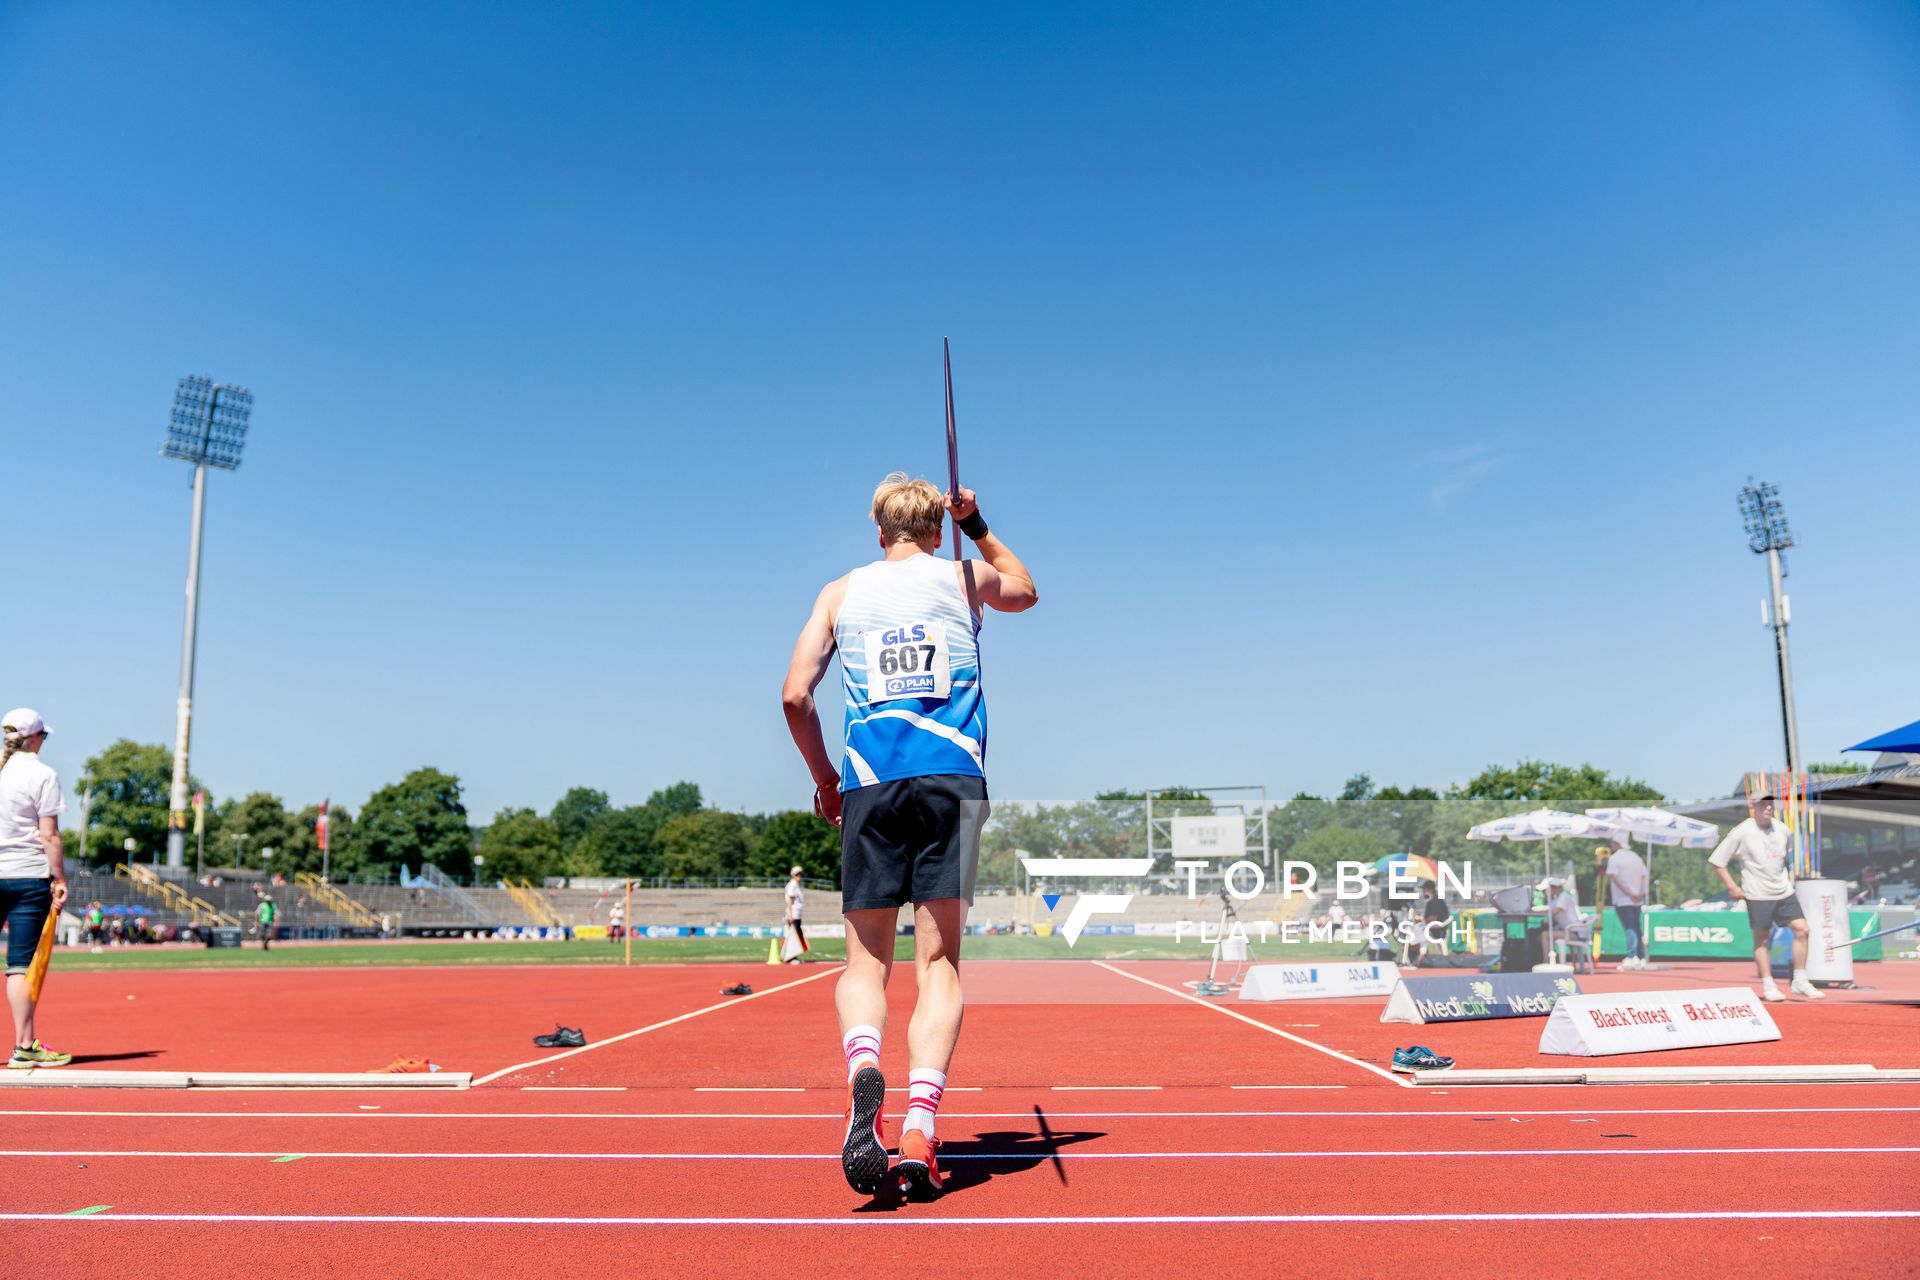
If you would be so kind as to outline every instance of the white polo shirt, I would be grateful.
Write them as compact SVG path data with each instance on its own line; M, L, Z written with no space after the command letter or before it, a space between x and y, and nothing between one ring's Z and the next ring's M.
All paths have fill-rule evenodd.
M1741 863L1741 890L1747 898L1762 901L1778 901L1793 895L1792 883L1787 868L1789 834L1786 827L1776 818L1764 832L1753 819L1749 818L1735 825L1709 858L1709 864L1726 869L1736 857Z
M784 894L788 921L800 920L802 916L803 900L803 889L799 880L790 878L785 887Z
M0 879L47 879L52 872L39 834L40 818L63 814L66 808L56 772L41 761L37 753L17 750L0 770Z
M1610 900L1614 906L1639 906L1645 902L1648 888L1648 869L1636 851L1626 847L1618 847L1610 855L1606 865L1606 872L1610 885Z

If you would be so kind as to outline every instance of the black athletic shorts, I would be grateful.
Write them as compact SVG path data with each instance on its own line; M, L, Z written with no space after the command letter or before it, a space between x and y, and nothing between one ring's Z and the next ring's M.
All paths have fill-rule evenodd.
M842 802L842 910L876 909L955 898L973 901L981 832L989 810L984 778L964 775L928 775L871 784L843 793Z
M1759 900L1748 898L1745 903L1749 918L1755 948L1766 946L1775 927L1785 927L1795 920L1804 920L1804 913L1796 896L1791 895L1785 898L1776 900Z

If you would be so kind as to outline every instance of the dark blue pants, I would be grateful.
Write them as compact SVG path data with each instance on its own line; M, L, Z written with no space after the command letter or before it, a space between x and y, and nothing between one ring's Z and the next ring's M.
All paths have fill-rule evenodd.
M51 879L0 879L0 917L4 917L8 936L6 973L23 975L28 971L51 905Z

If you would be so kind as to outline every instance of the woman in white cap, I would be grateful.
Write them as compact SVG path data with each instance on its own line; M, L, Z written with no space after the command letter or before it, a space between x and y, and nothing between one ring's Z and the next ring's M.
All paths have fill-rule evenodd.
M803 900L803 867L796 865L791 868L789 879L784 889L786 925L798 947L799 951L788 959L788 963L799 963L800 955L809 949L805 939L802 922Z
M18 1069L66 1065L71 1056L48 1048L35 1035L36 1003L31 995L27 977L47 916L63 907L68 893L58 819L65 807L57 775L39 759L39 751L50 732L38 713L25 707L8 712L0 724L0 915L4 915L8 933L6 991L15 1033L9 1067Z

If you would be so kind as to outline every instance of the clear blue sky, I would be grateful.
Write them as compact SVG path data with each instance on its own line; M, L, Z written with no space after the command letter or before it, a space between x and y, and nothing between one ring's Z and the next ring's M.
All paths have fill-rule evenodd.
M190 471L156 457L175 378L205 372L258 395L244 468L211 483L194 769L215 791L349 802L425 763L461 774L477 819L590 783L629 803L684 777L724 807L800 807L810 788L776 708L791 640L818 585L873 553L866 495L890 467L943 476L939 338L953 337L964 476L1042 585L1041 608L987 628L995 796L1057 802L1112 787L1249 782L1324 793L1352 772L1438 787L1522 755L1598 763L1695 799L1781 757L1762 561L1746 552L1733 499L1749 472L1778 482L1804 548L1790 559L1802 739L1810 759L1920 715L1911 545L1920 454L1920 20L1901 4L978 6L906 12L899 6L114 4L17 0L0 8L0 456L10 515L0 700L43 709L63 774L114 737L171 741Z

